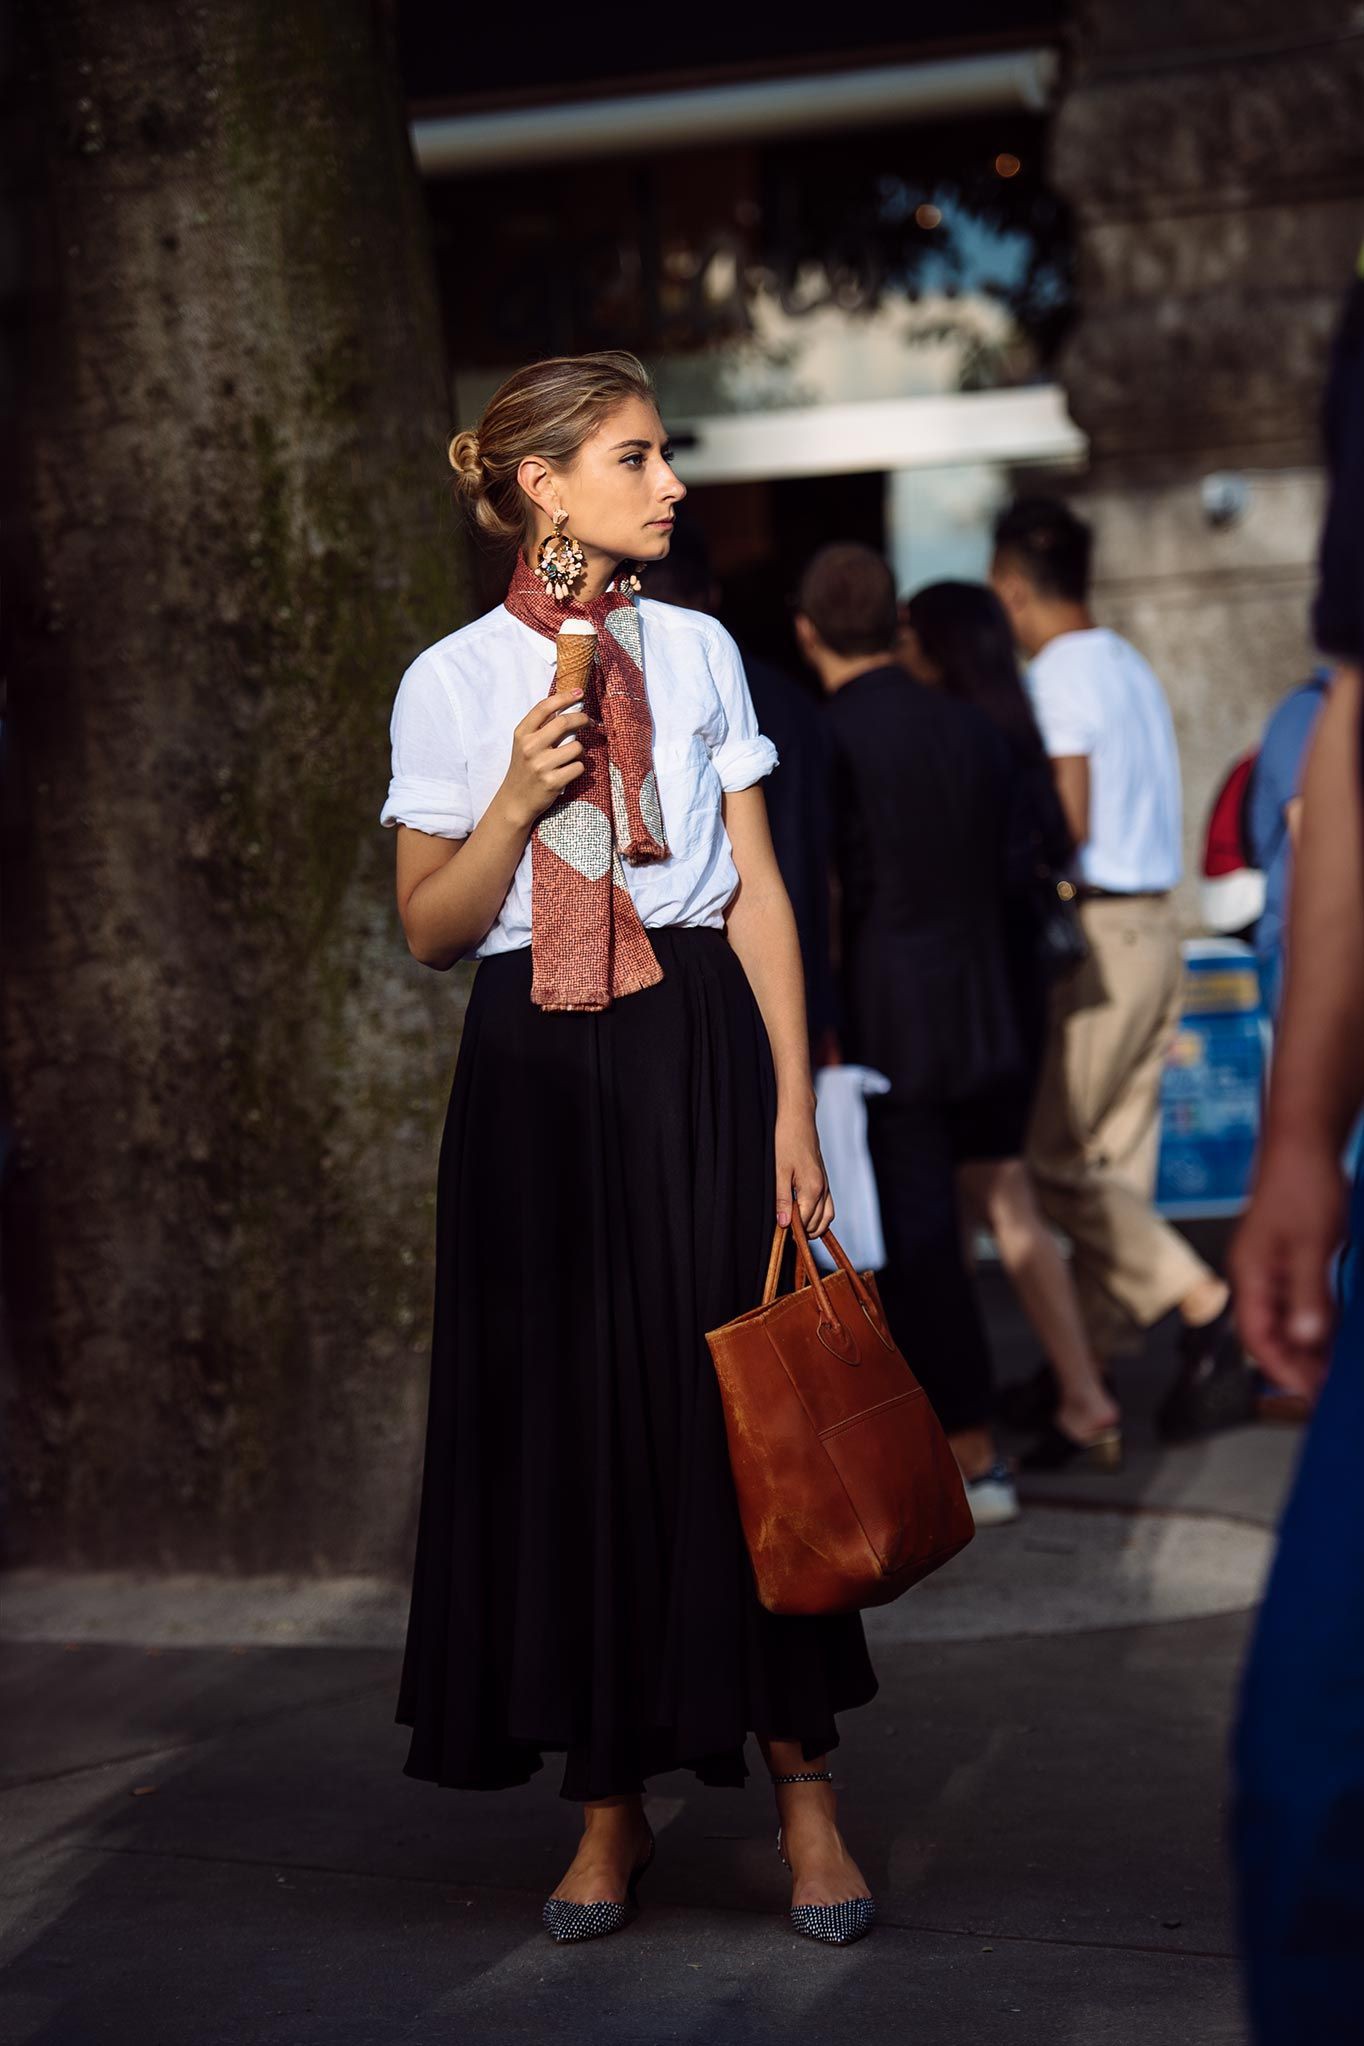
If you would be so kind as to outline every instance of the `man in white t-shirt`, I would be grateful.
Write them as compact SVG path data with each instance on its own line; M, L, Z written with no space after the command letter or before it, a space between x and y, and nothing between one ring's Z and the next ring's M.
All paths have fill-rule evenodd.
M1181 792L1179 762L1170 710L1159 681L1141 654L1118 634L1095 625L1088 606L1091 530L1058 500L1025 497L997 521L991 580L1031 666L1028 678L1033 706L1075 842L1080 912L1091 956L1057 986L1027 1155L1045 1210L1072 1240L1077 1287L1094 1347L1102 1358L1134 1346L1134 1334L1177 1308L1182 1320L1179 1373L1161 1406L1157 1422L1167 1439L1184 1439L1250 1418L1255 1386L1231 1325L1229 1288L1153 1208L1161 1074L1181 1006L1182 958L1171 892L1181 875Z

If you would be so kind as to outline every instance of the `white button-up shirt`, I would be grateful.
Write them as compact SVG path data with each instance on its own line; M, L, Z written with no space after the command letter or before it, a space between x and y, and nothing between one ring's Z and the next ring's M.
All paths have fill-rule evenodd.
M1080 877L1092 886L1116 892L1168 891L1180 880L1182 811L1180 764L1170 709L1159 680L1138 650L1111 629L1092 628L1063 633L1048 643L1034 658L1027 676L1034 712L1050 757L1086 756L1090 769L1089 837L1079 854Z
M777 764L777 749L760 733L737 645L723 626L708 614L643 598L639 601L647 694L653 719L653 758L669 854L663 861L639 865L621 862L630 894L645 926L720 927L739 878L721 813L721 794L755 784ZM392 777L379 822L455 839L466 838L498 793L510 763L513 728L551 689L555 642L517 619L501 605L418 654L401 679L391 717ZM531 848L529 840L496 921L470 956L481 957L530 945L531 937Z

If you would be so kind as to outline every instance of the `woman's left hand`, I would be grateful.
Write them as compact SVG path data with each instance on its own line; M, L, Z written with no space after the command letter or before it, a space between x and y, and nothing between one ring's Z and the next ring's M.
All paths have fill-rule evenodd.
M813 1111L778 1113L776 1125L776 1220L781 1227L790 1224L793 1198L808 1238L821 1237L834 1219L834 1206L819 1145Z

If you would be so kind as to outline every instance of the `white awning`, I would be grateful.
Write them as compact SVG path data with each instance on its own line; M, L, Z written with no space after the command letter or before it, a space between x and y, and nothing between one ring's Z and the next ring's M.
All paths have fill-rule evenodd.
M1087 443L1067 413L1064 394L1057 385L1044 385L986 392L832 404L685 420L669 414L667 428L682 439L674 465L683 482L696 484L888 471L966 463L1043 461L1061 464L1083 459Z
M417 118L410 128L419 170L428 177L467 175L568 160L770 139L822 131L1013 110L1037 112L1046 108L1059 66L1055 51L1037 48L917 63L579 101L555 105Z

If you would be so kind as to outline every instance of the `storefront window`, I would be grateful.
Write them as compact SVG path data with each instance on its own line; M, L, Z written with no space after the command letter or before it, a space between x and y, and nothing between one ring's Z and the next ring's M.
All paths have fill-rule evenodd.
M1082 448L1052 382L1052 367L1073 306L1070 222L1044 181L1045 118L1013 113L567 165L430 186L460 419L472 421L508 370L541 354L626 346L649 363L690 494L686 513L709 541L728 621L756 648L791 661L789 593L805 559L822 541L853 537L887 552L901 588L984 570L991 517L1021 462L1074 460ZM501 593L502 564L480 562L488 602Z
M475 410L507 367L541 353L625 345L649 360L670 416L1006 387L1045 378L1071 308L1071 241L1063 210L1044 185L1041 119L1011 115L801 140L760 149L730 148L562 167L431 188L441 273L462 413Z

